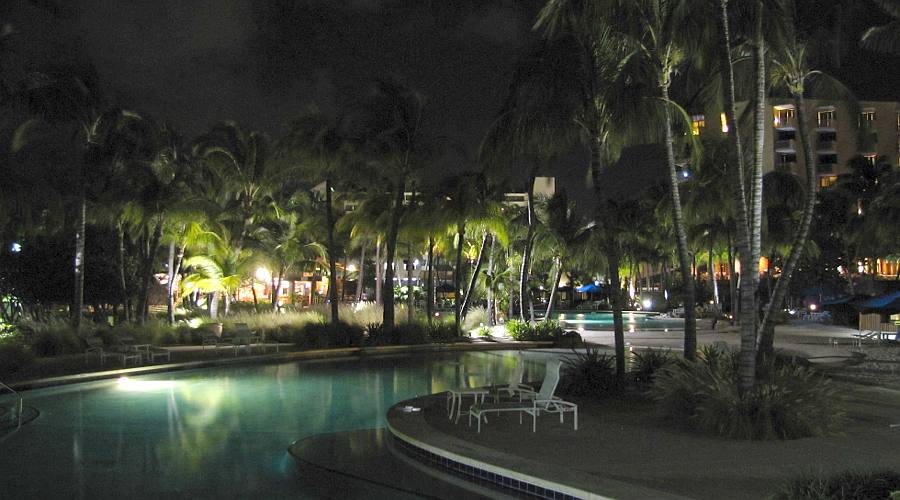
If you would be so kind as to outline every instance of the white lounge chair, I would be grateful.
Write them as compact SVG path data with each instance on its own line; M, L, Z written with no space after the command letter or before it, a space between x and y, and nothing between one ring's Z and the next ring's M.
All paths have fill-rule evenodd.
M259 339L249 327L246 323L235 323L235 328L234 335L231 340L231 344L233 348L235 357L237 354L238 348L245 345L247 354L252 354L252 347L259 345Z
M478 420L478 432L480 433L481 420L489 413L508 412L512 411L519 412L519 419L522 424L522 413L529 413L533 419L533 432L536 432L536 418L542 412L559 413L561 423L565 412L573 412L573 420L574 430L578 429L577 405L554 396L560 377L560 363L558 359L546 361L545 376L540 391L536 393L523 391L519 391L520 401L516 402L486 403L476 404L469 408L469 426L474 415Z

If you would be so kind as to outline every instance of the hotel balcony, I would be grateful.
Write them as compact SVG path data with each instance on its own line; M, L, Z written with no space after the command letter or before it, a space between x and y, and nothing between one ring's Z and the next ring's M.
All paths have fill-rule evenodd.
M795 139L785 139L783 140L776 140L774 144L774 148L776 153L796 153Z

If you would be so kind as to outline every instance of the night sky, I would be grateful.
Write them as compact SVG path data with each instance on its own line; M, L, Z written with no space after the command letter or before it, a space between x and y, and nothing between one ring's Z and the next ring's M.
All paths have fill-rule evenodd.
M330 110L356 97L373 77L402 76L428 96L431 106L431 135L447 136L473 153L501 99L515 60L536 36L530 29L542 1L524 0L75 0L4 0L0 6L0 22L9 22L17 29L5 52L4 68L34 68L63 59L92 63L96 68L111 102L150 113L159 121L168 121L190 139L220 120L231 119L277 138L286 123L312 101ZM899 58L862 54L853 39L866 26L877 23L883 16L867 2L803 1L801 10L807 32L821 40L834 40L841 48L818 42L842 66L828 69L847 80L861 98L898 98Z

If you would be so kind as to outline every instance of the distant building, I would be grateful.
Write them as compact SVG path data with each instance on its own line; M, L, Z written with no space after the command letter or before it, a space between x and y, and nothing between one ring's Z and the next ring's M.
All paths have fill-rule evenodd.
M887 158L891 164L900 165L900 103L892 101L858 101L856 109L852 109L848 101L806 99L805 104L809 139L818 170L818 186L826 187L834 183L838 175L848 173L846 162L856 156L862 156L873 162L880 156ZM799 132L797 111L792 100L772 98L766 105L770 125L766 127L765 138L764 173L775 170L788 171L803 177L804 167L804 156L798 136ZM692 134L697 135L728 130L724 114L714 118L715 129L709 128L711 118L702 114L692 115ZM740 103L738 113L742 111L746 103Z

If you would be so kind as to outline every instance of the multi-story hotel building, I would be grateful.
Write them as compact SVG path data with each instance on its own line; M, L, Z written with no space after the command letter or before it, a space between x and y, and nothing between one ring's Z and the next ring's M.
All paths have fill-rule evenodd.
M900 165L900 103L891 101L859 101L853 106L847 101L808 99L805 103L809 139L817 166L819 187L825 187L835 182L838 175L848 172L847 161L856 156L862 156L873 162L879 157L885 157L891 164ZM770 120L765 132L764 171L783 170L802 176L804 169L804 154L798 137L799 131L797 111L791 99L770 99L766 106ZM703 115L692 115L692 132L696 135L704 133L709 119ZM723 114L716 119L718 126L715 130L728 131Z

